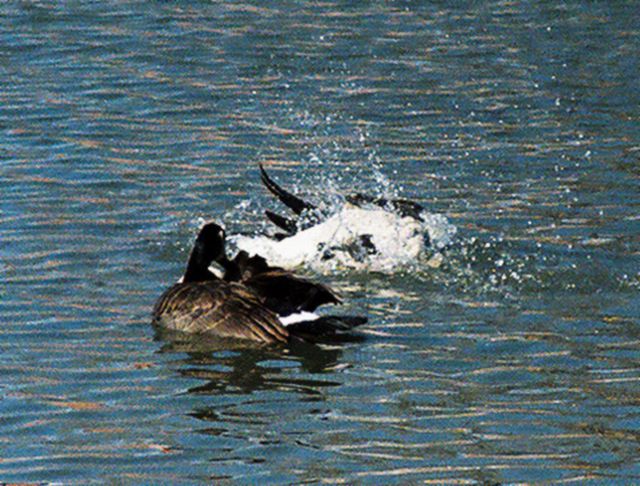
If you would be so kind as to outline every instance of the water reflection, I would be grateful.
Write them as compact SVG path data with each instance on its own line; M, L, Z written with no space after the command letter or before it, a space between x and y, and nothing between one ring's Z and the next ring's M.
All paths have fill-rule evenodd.
M188 399L191 410L182 410L185 415L196 420L190 433L190 442L202 444L202 448L210 451L209 458L211 465L209 480L239 480L254 483L264 475L263 468L274 468L274 474L284 482L295 482L297 475L280 465L282 457L295 458L298 463L318 454L327 455L310 438L318 427L311 424L326 424L334 406L330 398L335 390L343 386L342 371L349 367L343 360L343 353L350 343L316 344L297 342L287 346L262 345L251 342L228 340L205 336L196 336L164 330L156 330L155 340L161 343L158 353L180 357L170 362L175 374L181 379L199 382L178 394L181 400ZM352 336L350 340L360 341L360 337Z
M159 353L186 353L187 357L182 361L177 373L183 376L205 380L204 384L187 389L190 394L214 394L218 393L247 394L257 391L271 390L297 392L310 396L320 395L318 388L341 385L341 382L306 378L299 378L305 374L319 374L332 372L341 366L342 347L340 342L329 344L316 344L304 342L295 342L288 346L263 345L239 340L232 340L200 335L196 336L157 328L155 339L164 342ZM340 341L361 341L362 338L356 335L344 336ZM299 368L293 376L287 376L292 368Z

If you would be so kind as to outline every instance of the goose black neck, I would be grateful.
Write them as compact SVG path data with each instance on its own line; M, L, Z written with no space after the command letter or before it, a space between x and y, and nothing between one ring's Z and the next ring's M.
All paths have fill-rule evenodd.
M208 268L212 261L212 258L206 256L204 245L200 242L196 242L189 258L186 270L183 278L183 282L195 282L213 280L218 279Z

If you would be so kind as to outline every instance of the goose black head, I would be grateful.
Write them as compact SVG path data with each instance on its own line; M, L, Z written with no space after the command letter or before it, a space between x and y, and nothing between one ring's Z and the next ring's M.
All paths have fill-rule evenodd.
M184 277L184 282L203 281L216 279L216 276L208 270L209 265L215 261L221 261L226 259L225 250L225 232L223 228L215 223L208 223L202 227L197 237L192 250Z
M200 246L203 256L207 258L209 264L213 261L222 258L225 254L225 243L226 235L224 229L216 223L206 223L201 229L196 239L195 246Z

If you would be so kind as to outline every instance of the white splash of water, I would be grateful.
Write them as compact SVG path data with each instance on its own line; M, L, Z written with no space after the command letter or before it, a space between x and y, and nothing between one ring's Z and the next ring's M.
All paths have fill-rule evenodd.
M265 257L270 264L287 268L306 266L321 272L343 268L390 273L398 267L414 263L427 251L433 255L450 243L456 231L455 227L442 215L423 213L423 222L410 217L403 217L393 212L382 209L366 209L345 205L323 222L280 241L276 241L266 236L249 237L245 236L236 236L229 238L239 249ZM371 251L370 245L363 243L363 237L375 247L375 252Z

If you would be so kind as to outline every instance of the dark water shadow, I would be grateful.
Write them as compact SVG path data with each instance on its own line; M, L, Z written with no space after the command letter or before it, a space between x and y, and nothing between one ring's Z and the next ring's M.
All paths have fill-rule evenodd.
M307 375L335 375L332 371L338 366L346 344L365 340L362 336L351 334L342 335L339 340L317 344L301 341L292 342L288 345L267 345L242 340L224 339L203 335L192 335L156 328L155 340L163 343L158 353L186 353L186 357L181 360L176 372L182 376L204 380L204 384L189 388L186 393L203 395L224 393L245 395L257 391L288 391L305 394L311 397L321 394L318 389L330 386L340 386L340 381L311 378ZM299 373L291 373L291 368L298 369Z

